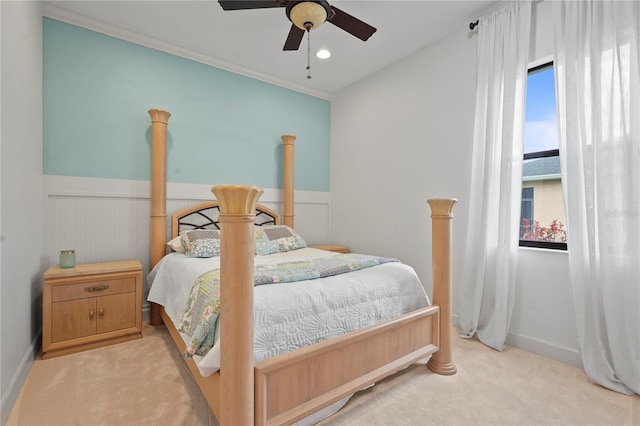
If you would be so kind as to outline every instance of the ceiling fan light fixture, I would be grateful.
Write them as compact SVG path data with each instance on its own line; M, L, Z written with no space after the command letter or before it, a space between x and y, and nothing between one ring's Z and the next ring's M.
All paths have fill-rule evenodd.
M321 49L316 52L316 57L320 59L327 59L331 56L331 52L329 50L325 49Z
M299 28L303 30L317 29L319 27L326 21L330 11L330 6L326 1L322 0L320 1L290 1L286 8L286 14L290 21Z

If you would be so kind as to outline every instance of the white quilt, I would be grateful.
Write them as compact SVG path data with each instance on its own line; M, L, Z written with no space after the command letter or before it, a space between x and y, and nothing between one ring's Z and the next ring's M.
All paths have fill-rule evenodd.
M408 266L395 261L336 276L305 281L264 285L254 287L255 329L254 359L258 361L358 329L429 305L429 300L414 270ZM171 253L163 258L150 273L148 279L150 290L148 300L162 305L177 328L181 322L193 283L202 273L219 268L219 257L207 258L187 258L183 253ZM270 265L337 255L336 253L310 248L255 257L255 265ZM219 370L220 358L220 341L206 355L193 357L202 375L208 376ZM183 335L186 342L190 337Z

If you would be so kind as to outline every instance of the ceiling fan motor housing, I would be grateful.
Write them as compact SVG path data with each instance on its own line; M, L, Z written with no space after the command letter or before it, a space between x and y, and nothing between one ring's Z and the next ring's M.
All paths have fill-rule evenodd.
M329 4L327 0L217 0L223 10L240 10L257 9L278 8L285 7L286 16L292 22L291 27L283 48L284 51L298 50L305 33L310 34L310 30L318 28L326 21L356 37L363 41L367 41L376 31L376 28L345 12Z
M290 21L300 29L305 30L315 29L322 25L326 20L332 18L332 11L328 2L324 0L310 1L299 0L288 1L286 8L286 15Z

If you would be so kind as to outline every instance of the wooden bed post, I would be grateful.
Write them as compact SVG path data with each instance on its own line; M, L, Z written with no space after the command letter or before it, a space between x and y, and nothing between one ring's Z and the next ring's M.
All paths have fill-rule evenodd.
M281 138L284 144L283 175L283 183L284 197L283 214L284 224L294 229L294 145L297 136L289 135L282 135Z
M224 426L243 426L254 425L254 327L253 323L254 261L254 227L257 202L264 190L254 186L222 185L212 187L212 191L220 204L219 220L221 224L220 287L221 312L220 317L221 366L220 371L220 403L221 409L220 424Z
M451 233L452 209L457 199L428 199L432 214L432 257L433 279L433 303L440 306L440 341L439 350L433 354L426 366L435 373L443 375L453 375L458 370L452 360L452 349L451 330L452 326L451 275Z
M151 142L152 146L151 165L151 237L150 260L150 270L162 259L165 254L166 234L166 150L167 128L168 119L171 115L169 112L157 109L150 109L148 112L151 117L152 129ZM162 320L160 312L160 306L151 302L150 311L150 322L153 326L162 324Z

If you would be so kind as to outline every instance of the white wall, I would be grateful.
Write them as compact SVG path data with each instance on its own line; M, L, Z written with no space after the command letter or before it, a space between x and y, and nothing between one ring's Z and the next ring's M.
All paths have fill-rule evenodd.
M462 263L469 185L475 78L475 39L468 31L460 30L445 39L349 88L332 101L331 174L332 216L332 242L351 246L353 250L397 257L414 267L430 293L431 287L431 221L426 199L433 197L456 197L460 201L454 208L453 252L455 266ZM455 282L460 273L457 267L453 272Z
M1 397L0 421L4 423L23 383L39 347L38 341L40 332L42 275L43 208L42 203L42 20L39 2L0 1L1 54L0 161L1 204L0 295L0 380Z
M355 251L398 257L415 268L430 294L431 289L430 212L424 200L431 197L456 197L460 201L454 208L453 254L454 316L458 311L456 282L461 278L468 211L475 96L476 34L461 26L459 30L400 62L347 89L332 101L331 168L331 233L333 242L348 245ZM515 305L508 343L579 366L578 351L566 253L522 249L518 274ZM534 6L532 59L551 55L552 35L548 1Z
M331 166L332 226L332 241L350 246L355 251L394 256L414 266L424 283L430 288L430 211L425 199L435 197L453 197L461 200L454 210L454 258L460 259L466 225L464 217L467 207L470 153L469 148L473 129L465 124L473 121L473 104L467 100L473 97L474 89L475 43L465 30L459 32L343 91L332 102Z

